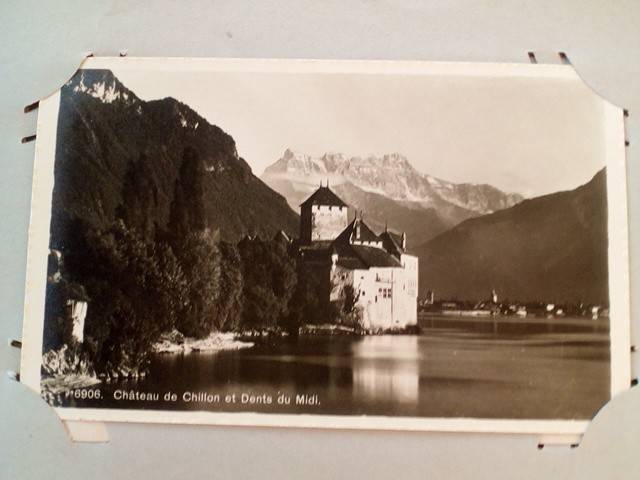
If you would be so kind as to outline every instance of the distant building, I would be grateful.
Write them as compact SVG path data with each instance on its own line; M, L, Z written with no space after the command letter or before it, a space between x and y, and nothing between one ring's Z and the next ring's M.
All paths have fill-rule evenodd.
M417 324L418 258L406 253L406 235L385 231L379 235L373 232L360 216L349 222L347 205L327 186L321 186L301 204L301 217L299 247L299 256L307 274L317 276L323 286L318 293L334 303L342 298L345 287L349 285L353 287L357 305L362 311L363 327L370 329L398 329Z
M63 279L61 269L64 263L62 253L58 250L50 249L48 260L47 283L58 289L58 295L65 309L66 321L71 322L71 336L76 342L81 343L84 341L84 330L88 307L87 297L83 287L75 285L71 285Z
M433 290L429 290L427 294L427 297L425 303L427 305L434 305L435 301L435 293Z
M84 328L88 305L86 301L74 299L69 299L66 303L68 314L72 322L72 336L76 342L81 343L84 341Z

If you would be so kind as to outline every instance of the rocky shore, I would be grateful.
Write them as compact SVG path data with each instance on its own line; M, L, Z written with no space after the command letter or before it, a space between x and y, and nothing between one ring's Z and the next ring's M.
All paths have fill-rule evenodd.
M235 334L231 333L212 332L210 335L202 339L197 339L183 336L180 332L175 330L162 336L158 342L153 345L152 351L156 353L179 353L202 352L213 352L227 350L238 350L244 348L249 348L254 346L253 342L242 341L237 339Z
M77 388L82 388L90 386L100 382L94 370L81 356L76 348L70 347L63 345L59 350L51 350L43 354L41 368L42 372L41 389L41 396L50 404L61 402L61 397L64 393Z

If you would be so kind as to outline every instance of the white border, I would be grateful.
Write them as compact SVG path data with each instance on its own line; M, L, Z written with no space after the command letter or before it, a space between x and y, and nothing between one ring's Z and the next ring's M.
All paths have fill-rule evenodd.
M23 322L20 381L40 393L40 367L42 352L46 286L46 278L48 259L51 215L58 113L60 98L59 90L39 103L36 137L31 204L31 213L28 240L24 317ZM36 360L40 356L40 363Z
M556 436L567 443L584 432L591 421L486 419L470 418L434 418L248 413L230 413L224 412L54 408L62 420L102 422L101 421L283 427L496 433L515 433ZM567 79L579 79L573 67L565 65L428 62L398 61L340 60L233 59L94 57L86 59L81 68L111 68L156 71L213 71L279 73L364 74L494 77L525 77ZM58 91L40 102L38 118L28 250L21 373L21 382L40 393L40 371L49 233L58 112L60 96ZM611 354L611 397L630 387L630 321L627 204L623 111L604 99L608 204L609 264L611 318L616 320L610 322Z
M610 321L611 381L611 398L630 388L631 372L631 345L629 257L628 243L629 239L628 222L625 137L623 110L604 100L605 148L607 175L608 232L609 247L608 253L610 318L616 321Z

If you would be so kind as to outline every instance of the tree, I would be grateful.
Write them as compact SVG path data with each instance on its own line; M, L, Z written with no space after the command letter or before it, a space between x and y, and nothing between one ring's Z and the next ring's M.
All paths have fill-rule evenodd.
M352 284L348 284L343 287L340 300L341 310L340 320L343 324L357 328L358 327L362 326L362 310L358 303L360 295L360 291L355 289Z
M176 327L183 335L200 338L205 337L215 329L218 314L217 303L221 278L221 257L217 241L217 235L211 234L207 231L203 232L195 232L187 234L179 243L178 258L182 269L188 281L185 298Z
M243 288L242 261L237 248L232 244L225 242L220 242L219 247L221 258L220 281L216 299L217 307L217 315L215 323L215 327L222 331L228 331L237 329L240 324L243 299Z
M67 275L84 286L90 301L85 326L85 346L89 350L97 371L112 373L137 373L145 370L152 344L156 342L161 333L174 327L185 295L186 280L180 267L168 246L157 246L154 242L147 240L136 230L127 227L121 219L105 230L93 229L77 232L81 239L67 258L63 275Z
M154 220L158 202L158 189L154 181L154 176L149 160L145 154L141 153L138 160L129 164L124 182L122 197L122 203L116 210L116 217L121 219L130 228L138 230L145 239L154 239L156 227Z
M178 177L174 187L174 197L171 205L168 229L170 234L177 240L191 233L204 231L207 227L205 213L204 186L204 177L205 173L204 166L197 151L191 147L186 147L183 153L183 159Z
M289 310L289 302L295 290L297 279L294 259L288 254L286 247L277 242L246 238L237 245L242 259L243 289L244 302L241 323L243 328L284 327L287 321Z
M292 335L297 335L300 327L306 324L316 324L323 323L320 313L322 309L317 283L312 276L302 274L299 272L297 285L289 303L289 310L286 322L285 329Z
M178 177L175 182L174 197L171 205L167 236L170 240L172 249L188 281L187 289L180 316L176 326L185 336L203 337L211 333L216 324L218 311L216 302L220 285L221 265L221 258L218 242L219 232L211 232L208 228L205 215L204 180L205 170L198 153L194 148L186 147L183 153L183 159Z

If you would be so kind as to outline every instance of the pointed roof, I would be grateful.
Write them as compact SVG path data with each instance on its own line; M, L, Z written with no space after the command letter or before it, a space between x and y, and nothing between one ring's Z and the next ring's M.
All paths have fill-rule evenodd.
M355 269L366 269L374 267L400 267L401 265L398 259L384 250L377 247L371 246L344 244L334 244L335 250L338 255L338 265L346 268Z
M303 247L300 251L302 257L306 262L319 263L330 265L331 261L331 254L338 254L337 264L343 268L354 269L368 269L374 267L402 267L399 259L382 249L377 247L371 246L344 244L335 244L321 248L311 248Z
M314 242L310 245L300 247L300 253L303 259L308 262L330 264L332 254L338 254L337 264L344 268L353 269L368 269L374 267L402 267L399 259L401 255L385 249L382 237L375 234L364 222L361 218L356 218L332 241L320 241ZM401 242L401 236L387 232L390 238L396 237L396 242ZM377 245L363 245L359 243L352 243L352 240L359 242L375 242Z
M380 241L379 237L371 230L361 218L356 218L337 236L335 241L338 243L349 243L353 235L353 240L364 242L376 242Z
M356 245L352 245L351 248L353 251L369 268L374 267L400 267L401 263L394 256L383 250L375 247Z
M394 255L400 256L404 251L402 247L402 236L393 232L385 230L379 237L383 244L384 249L388 252Z
M315 205L347 207L347 204L342 200L327 186L320 186L314 193L303 202L300 206Z

